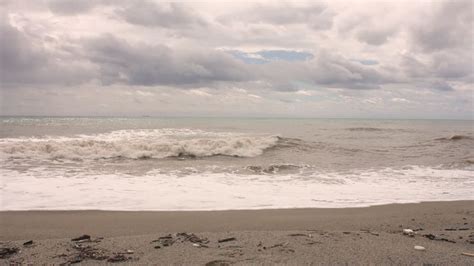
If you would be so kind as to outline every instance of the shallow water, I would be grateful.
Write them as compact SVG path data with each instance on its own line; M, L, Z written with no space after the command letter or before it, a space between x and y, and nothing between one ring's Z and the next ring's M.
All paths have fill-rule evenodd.
M68 118L2 117L0 121L1 210L43 209L181 210L244 209L300 207L338 207L361 206L400 202L474 199L474 121L305 119L194 118Z

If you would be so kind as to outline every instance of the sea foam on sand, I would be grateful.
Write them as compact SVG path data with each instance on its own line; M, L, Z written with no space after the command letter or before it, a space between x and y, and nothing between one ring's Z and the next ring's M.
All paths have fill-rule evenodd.
M4 169L0 169L2 177L0 210L76 210L89 209L112 210L211 210L324 207L358 207L391 203L401 203L427 201L460 200L474 200L474 181L471 177L472 171L464 170L412 167L401 169L384 169L371 171L344 173L316 172L310 176L294 174L288 175L242 175L230 173L215 173L209 172L193 173L185 175L152 171L140 176L121 174L108 174L80 173L73 175L67 175L60 169L46 171L40 167L26 172Z

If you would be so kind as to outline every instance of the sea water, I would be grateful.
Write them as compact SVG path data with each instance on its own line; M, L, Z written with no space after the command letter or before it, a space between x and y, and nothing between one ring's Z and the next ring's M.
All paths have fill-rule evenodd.
M379 120L267 118L158 118L146 117L136 118L72 117L0 117L0 210L71 210L90 209L113 210L209 210L324 207L358 207L392 203L455 200L474 200L474 122L441 120Z

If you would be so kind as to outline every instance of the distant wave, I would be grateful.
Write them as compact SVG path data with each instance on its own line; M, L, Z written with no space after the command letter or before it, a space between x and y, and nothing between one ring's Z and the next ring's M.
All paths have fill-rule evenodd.
M450 137L448 137L438 138L434 140L445 141L451 141L468 140L473 140L474 138L472 136L460 135L454 135Z
M6 158L51 159L63 159L76 160L122 158L135 159L142 159L178 157L203 157L220 155L242 157L252 157L260 155L267 149L276 146L280 141L284 143L285 139L278 136L212 132L184 129L164 129L160 130L124 130L95 135L83 135L72 137L17 138L9 139L0 139L0 157Z
M356 127L352 128L347 128L348 131L364 131L368 132L375 131L381 131L385 130L380 128L366 127Z
M277 136L278 140L278 145L277 145L274 147L283 148L294 147L304 145L304 141L298 138L289 138Z

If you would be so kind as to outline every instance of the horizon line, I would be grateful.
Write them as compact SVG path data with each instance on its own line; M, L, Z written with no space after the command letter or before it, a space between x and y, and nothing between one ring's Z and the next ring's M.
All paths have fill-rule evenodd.
M463 121L474 121L474 118L403 118L387 117L383 118L379 117L332 117L288 116L211 116L199 115L195 116L189 115L164 115L160 116L156 115L0 115L1 118L6 118L10 117L21 118L21 117L28 118L166 118L210 118L208 119L217 118L215 119L224 118L249 119L318 119L325 120L323 119L346 120L440 120Z

